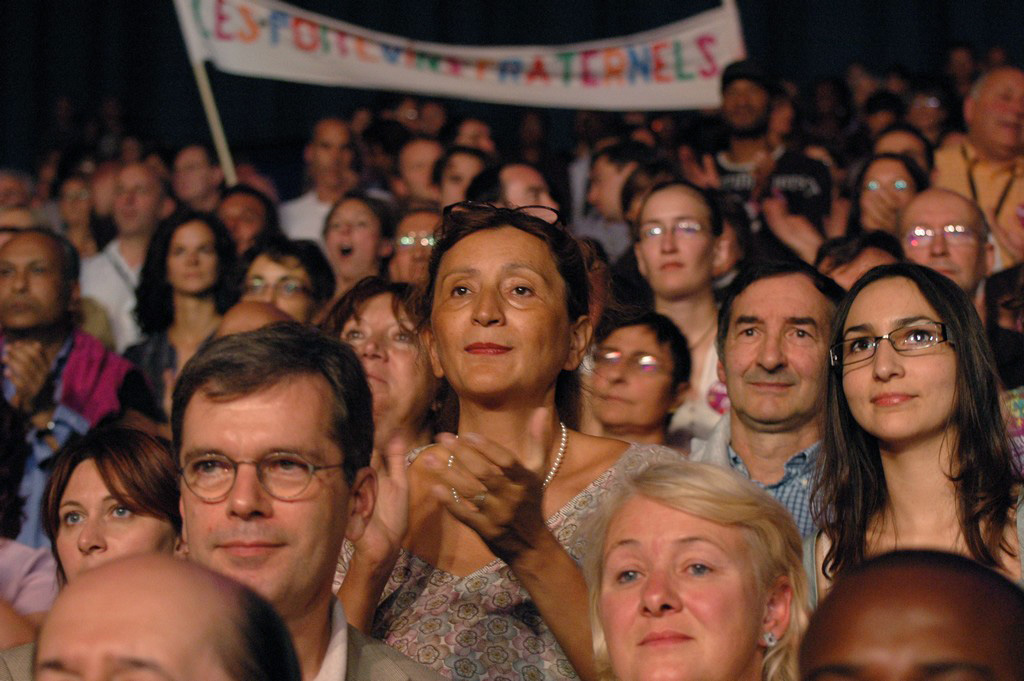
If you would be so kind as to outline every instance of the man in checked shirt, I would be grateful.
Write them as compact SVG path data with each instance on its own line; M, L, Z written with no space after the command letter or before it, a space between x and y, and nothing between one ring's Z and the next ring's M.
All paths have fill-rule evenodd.
M838 285L806 264L794 262L762 262L743 269L729 287L720 310L717 337L719 378L726 384L731 408L721 419L706 441L694 440L690 459L729 467L761 486L791 512L803 537L816 531L809 505L815 465L820 447L820 424L830 328L835 309L844 292Z

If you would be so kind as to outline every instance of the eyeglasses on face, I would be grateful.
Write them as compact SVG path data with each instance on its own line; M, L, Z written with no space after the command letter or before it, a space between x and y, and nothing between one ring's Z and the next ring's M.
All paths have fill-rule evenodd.
M674 236L682 238L690 238L698 236L707 232L707 230L699 221L692 219L681 219L669 225L652 222L641 224L639 231L639 236L641 240L649 240L663 237L671 232Z
M905 245L909 248L917 249L930 247L934 240L934 237L941 233L946 242L951 246L975 245L978 241L978 234L968 226L960 224L948 224L938 228L933 228L927 225L913 225L904 238Z
M436 244L436 237L431 233L422 232L424 233L410 233L397 238L395 242L398 249L407 249L418 246L425 248L433 248Z
M922 321L895 329L882 336L857 336L848 338L830 347L830 363L833 368L854 366L868 361L874 356L881 341L888 340L895 351L901 354L911 355L946 342L951 342L947 335L946 325L940 322Z
M896 191L901 192L906 190L909 188L909 184L906 180L898 179L892 182L889 186ZM886 186L881 182L877 180L869 180L865 186L865 191L878 191L882 189Z
M617 350L604 350L598 349L594 356L595 366L598 370L621 366L628 372L644 375L653 375L667 370L664 363L654 355L643 353L637 353L627 356Z
M258 480L265 491L271 496L280 500L292 500L306 491L316 471L341 467L345 464L314 465L295 453L278 452L256 461L236 461L222 455L211 453L199 455L187 461L180 472L187 487L202 500L209 502L219 502L227 497L234 485L239 465L250 464L255 466Z
M312 294L312 290L296 278L286 277L271 283L259 275L246 280L244 287L244 295L260 296L269 290L273 292L275 296L279 296L287 298L302 296L308 296Z

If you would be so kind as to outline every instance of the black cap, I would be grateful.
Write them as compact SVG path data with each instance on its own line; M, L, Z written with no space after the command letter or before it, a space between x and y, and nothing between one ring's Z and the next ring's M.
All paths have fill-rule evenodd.
M721 90L724 94L725 89L733 82L737 80L748 80L757 84L770 94L774 93L777 88L775 81L767 75L759 65L751 60L747 59L731 63L724 69L721 80Z

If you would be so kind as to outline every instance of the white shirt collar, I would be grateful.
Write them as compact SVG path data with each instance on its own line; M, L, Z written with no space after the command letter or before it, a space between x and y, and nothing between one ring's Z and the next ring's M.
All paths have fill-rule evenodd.
M346 678L347 662L347 620L341 603L335 598L332 608L331 621L331 634L327 650L319 671L313 681L342 681Z

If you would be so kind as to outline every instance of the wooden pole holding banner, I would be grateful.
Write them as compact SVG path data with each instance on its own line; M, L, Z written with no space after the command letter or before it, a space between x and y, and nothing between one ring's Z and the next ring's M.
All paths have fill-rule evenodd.
M226 184L230 186L237 184L237 174L213 95L204 60L192 60L193 71L220 165L223 172Z
M740 52L735 58L736 60L745 59L749 56L746 51L745 42L742 30L742 24L739 10L736 4L736 0L722 0L722 9L727 12L735 18L735 23L738 29L738 40Z

